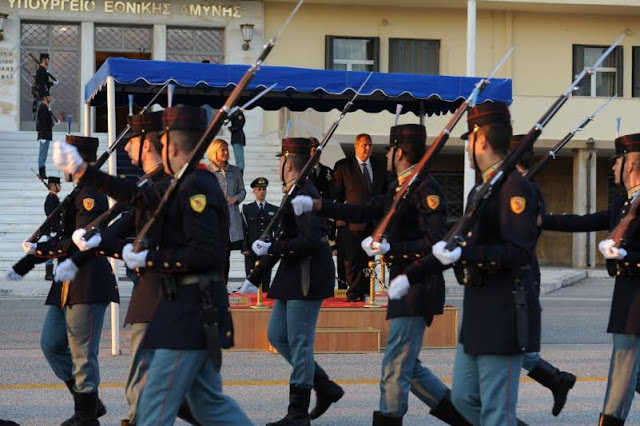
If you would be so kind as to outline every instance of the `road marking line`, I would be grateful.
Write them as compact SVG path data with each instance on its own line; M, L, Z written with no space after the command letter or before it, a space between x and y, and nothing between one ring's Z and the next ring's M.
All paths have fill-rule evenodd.
M286 386L290 383L286 380L229 380L223 382L223 386L231 386L235 387L242 386L257 386L261 387L274 386ZM0 390L22 390L45 389L66 389L66 385L53 383L41 383L29 384L26 383L22 384L0 384ZM337 379L336 382L345 385L375 385L379 383L379 379ZM606 382L608 377L578 377L577 382ZM120 383L101 383L99 387L106 388L123 388L126 384L122 382ZM535 381L528 377L522 377L520 380L521 383L528 383ZM453 379L444 377L443 382L449 384Z

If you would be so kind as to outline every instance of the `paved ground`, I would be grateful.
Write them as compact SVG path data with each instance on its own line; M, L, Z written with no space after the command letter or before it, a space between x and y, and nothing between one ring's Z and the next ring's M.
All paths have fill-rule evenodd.
M605 332L613 286L610 279L592 278L554 292L542 298L543 312L543 356L560 367L578 375L579 379L562 414L557 419L550 414L552 400L550 392L522 374L519 398L519 417L532 425L560 424L569 425L596 425L605 390L608 363L611 347L610 338ZM11 418L24 425L57 425L72 412L71 397L49 370L38 347L40 330L45 311L42 297L10 297L0 297L0 418ZM266 353L226 352L223 367L226 391L236 399L256 424L262 424L281 417L286 409L288 367L279 356ZM335 379L344 385L348 395L314 425L366 425L371 423L371 413L377 406L379 391L377 382L382 354L318 355L317 359ZM121 333L124 356L110 356L110 323L106 320L101 347L102 397L110 412L100 421L107 425L117 425L126 412L123 384L128 361L128 328ZM450 385L454 350L426 350L421 353L421 360ZM428 409L415 398L411 396L409 413L405 418L405 425L419 425L442 424L428 414ZM640 424L640 414L634 405L627 424ZM449 296L448 302L460 307L460 296ZM121 312L122 316L129 301L125 297Z

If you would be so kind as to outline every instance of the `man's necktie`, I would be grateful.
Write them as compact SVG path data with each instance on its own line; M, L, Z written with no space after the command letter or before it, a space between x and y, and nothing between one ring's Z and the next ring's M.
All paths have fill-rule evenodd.
M264 214L264 207L262 203L260 203L259 206L259 214L262 215Z
M371 192L372 188L372 182L371 177L368 170L366 163L362 163L362 171L364 176L368 191Z

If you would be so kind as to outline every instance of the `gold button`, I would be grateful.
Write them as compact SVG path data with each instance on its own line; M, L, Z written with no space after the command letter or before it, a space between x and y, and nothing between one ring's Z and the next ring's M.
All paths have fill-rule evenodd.
M58 249L58 253L62 253L64 251L62 249Z
M405 259L408 259L409 256L407 255L403 255L404 260Z
M121 256L117 253L114 253L114 258L116 258L116 259L120 257Z
M182 263L181 262L177 262L176 261L175 266L179 268L180 267L182 267Z
M466 265L467 264L466 260L462 260L461 263L462 265Z
M146 265L148 266L146 267L153 267L154 264L153 261L147 261Z
M105 255L105 251L101 251L103 250L99 251L100 256L101 255Z
M420 258L422 255L418 253L416 253L415 256L416 258Z
M227 331L226 333L226 337L231 337L232 334L231 331Z
M470 230L467 234L468 237L472 237L473 234Z
M36 250L36 254L41 255L42 253L42 251L40 250Z
M55 253L53 251L49 251L49 255L53 255Z
M480 269L481 268L484 266L482 263L478 263L477 265Z
M490 264L491 266L495 266L496 264L496 262L495 261L491 261Z
M625 267L626 266L629 266L629 262L624 262Z
M169 268L170 266L171 265L167 262L164 262L163 265L165 268Z

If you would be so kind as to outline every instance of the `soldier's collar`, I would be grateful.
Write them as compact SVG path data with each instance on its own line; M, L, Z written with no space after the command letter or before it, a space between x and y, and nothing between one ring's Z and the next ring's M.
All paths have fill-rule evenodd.
M636 193L636 192L640 191L640 185L637 185L627 191L627 195L630 200Z
M410 176L414 169L415 169L416 165L415 164L410 167L397 176L398 184L401 185L403 184L406 179Z
M484 171L482 174L483 183L485 183L489 180L495 175L498 168L499 168L503 161L501 160L496 163Z

